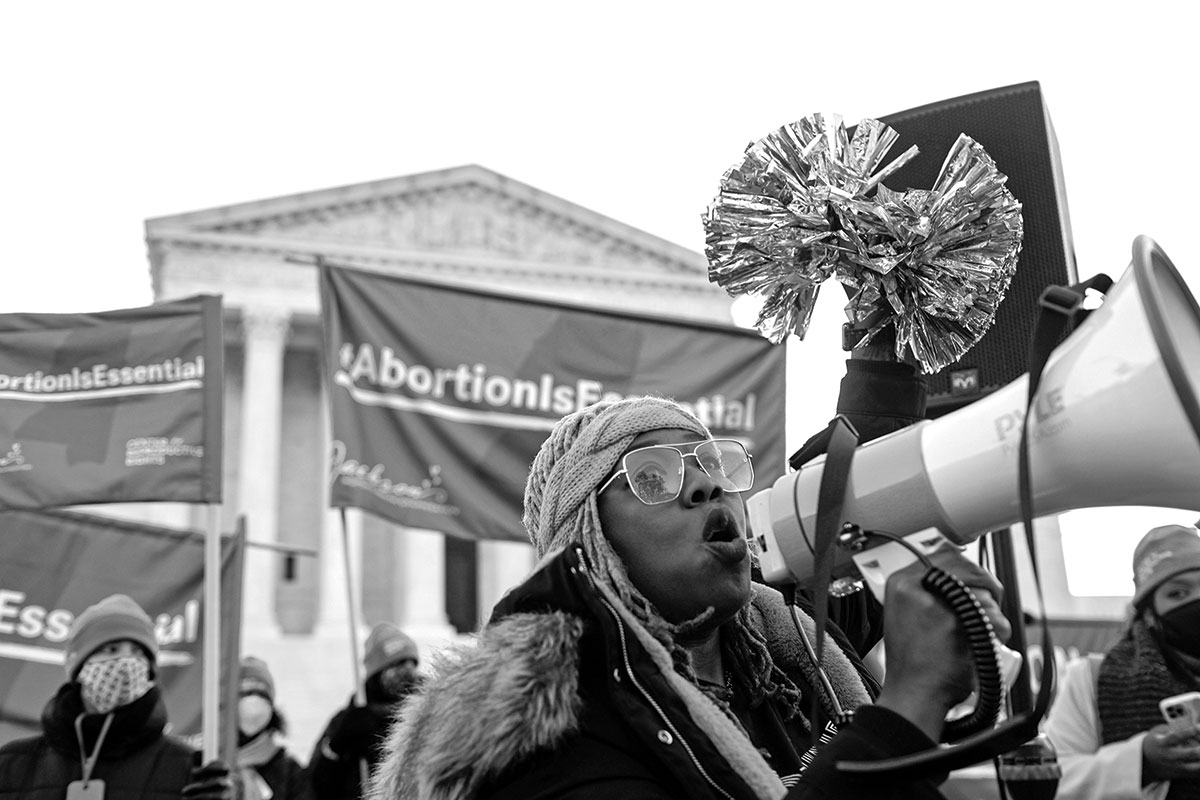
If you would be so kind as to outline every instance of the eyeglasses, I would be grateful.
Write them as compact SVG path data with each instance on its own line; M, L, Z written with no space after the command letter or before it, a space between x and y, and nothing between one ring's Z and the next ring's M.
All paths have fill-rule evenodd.
M622 468L613 474L600 488L597 493L601 493L621 475L625 475L630 488L639 501L647 505L666 503L678 497L682 488L686 457L695 457L701 468L718 486L727 491L740 492L750 489L754 480L751 456L739 441L730 439L714 439L692 444L666 445L654 445L630 451L622 457ZM686 452L679 448L691 446L691 450Z

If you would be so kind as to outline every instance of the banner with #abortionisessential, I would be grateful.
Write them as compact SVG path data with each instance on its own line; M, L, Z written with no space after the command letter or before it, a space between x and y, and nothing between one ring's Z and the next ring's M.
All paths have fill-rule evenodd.
M79 314L0 314L0 509L139 501L220 502L221 468L223 353L220 297L200 296L139 308Z
M28 509L81 504L148 501L212 503L221 501L223 347L220 296L200 296L144 307L92 313L66 314L18 313L0 314L0 509Z
M754 456L756 490L767 487L784 471L784 353L753 331L585 309L322 265L321 294L332 423L331 506L363 509L400 524L469 538L528 541L520 521L525 480L536 451L559 417L600 400L643 394L668 395L692 409L717 437L743 440Z
M63 510L0 512L0 743L41 732L40 718L44 706L66 680L62 658L73 619L87 607L114 593L126 594L140 604L154 622L159 648L157 684L162 688L172 732L183 737L198 737L201 732L201 711L205 609L203 586L204 564L204 534L129 522ZM220 618L222 686L236 688L240 631L243 534L222 537Z

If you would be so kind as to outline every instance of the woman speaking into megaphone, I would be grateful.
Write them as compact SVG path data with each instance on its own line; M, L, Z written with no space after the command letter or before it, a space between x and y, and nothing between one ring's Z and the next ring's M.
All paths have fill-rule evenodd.
M536 571L503 598L473 646L458 649L401 709L373 784L376 800L447 798L506 800L534 798L673 800L677 798L759 800L814 798L937 798L938 776L922 775L902 782L890 775L842 773L836 762L903 756L935 747L947 712L972 689L972 668L955 615L923 586L924 569L899 570L887 586L888 669L882 690L836 624L818 641L807 613L790 614L779 591L753 581L742 494L754 484L751 455L736 440L716 439L696 417L667 398L640 397L596 404L561 419L540 448L527 476L524 524L541 559ZM999 584L951 547L930 556L935 564L959 577L972 589L1003 636L1006 624L998 609ZM813 708L835 722L829 727L814 724ZM814 640L825 644L819 661L811 653Z

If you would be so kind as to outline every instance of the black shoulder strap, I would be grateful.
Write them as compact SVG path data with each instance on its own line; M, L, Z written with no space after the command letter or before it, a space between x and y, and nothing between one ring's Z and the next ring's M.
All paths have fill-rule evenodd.
M1028 436L1029 424L1023 426L1018 457L1018 488L1025 536L1031 559L1041 618L1043 661L1038 695L1030 712L1018 714L995 728L961 740L958 744L902 757L877 761L838 761L839 770L856 773L882 773L904 779L937 775L986 761L1016 748L1037 736L1039 724L1047 711L1053 692L1055 665L1053 646L1047 623L1033 532L1032 490L1029 479ZM1105 292L1113 285L1110 277L1102 274L1069 287L1048 286L1039 299L1039 313L1031 336L1026 411L1028 420L1046 363L1057 345L1088 313L1083 305L1087 289Z
M843 504L850 471L859 439L858 432L846 417L839 414L833 418L826 429L825 442L826 459L818 492L818 504L814 535L815 576L814 619L816 634L815 652L816 668L821 669L829 605L829 588L832 578L836 541L841 529ZM810 719L814 746L818 745L820 733L825 729L822 707L815 695L820 689L814 685ZM831 703L838 707L837 697L830 697ZM842 724L846 721L840 718L836 723Z

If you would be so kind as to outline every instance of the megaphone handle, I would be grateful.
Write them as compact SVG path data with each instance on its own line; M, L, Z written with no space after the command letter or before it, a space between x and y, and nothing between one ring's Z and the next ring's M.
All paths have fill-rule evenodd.
M978 600L966 585L953 574L932 566L922 577L922 586L945 601L952 609L966 637L975 669L977 684L977 703L969 716L947 722L943 729L942 741L952 742L990 728L995 722L1002 707L1004 691L1000 667L995 648L996 641L993 628Z

